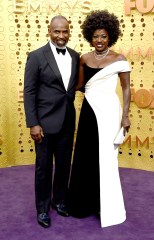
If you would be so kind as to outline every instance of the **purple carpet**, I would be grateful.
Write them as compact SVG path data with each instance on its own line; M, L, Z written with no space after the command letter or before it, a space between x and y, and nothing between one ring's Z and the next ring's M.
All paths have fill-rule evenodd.
M126 208L127 212L127 220L122 224L102 229L100 226L100 220L93 216L83 219L77 219L70 217L67 218L59 216L55 211L51 211L52 224L50 228L45 229L38 225L36 219L36 214L34 202L34 165L29 166L22 166L0 169L0 240L154 240L154 172L151 172L140 170L120 168L120 173Z

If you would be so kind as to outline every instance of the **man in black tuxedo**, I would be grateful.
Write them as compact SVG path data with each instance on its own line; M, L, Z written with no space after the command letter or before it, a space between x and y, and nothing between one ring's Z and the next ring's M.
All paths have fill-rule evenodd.
M69 39L70 32L68 20L63 16L55 16L51 21L48 32L51 40L44 46L30 53L28 56L25 68L24 85L24 103L27 127L30 128L30 133L31 137L35 142L36 157L35 180L35 191L37 215L37 220L40 225L44 227L49 227L51 222L49 214L50 206L57 210L58 214L64 216L68 216L67 203L68 185L70 170L75 124L75 109L74 107L75 91L78 75L79 55L76 51L66 46ZM55 165L54 176L53 175L53 156Z

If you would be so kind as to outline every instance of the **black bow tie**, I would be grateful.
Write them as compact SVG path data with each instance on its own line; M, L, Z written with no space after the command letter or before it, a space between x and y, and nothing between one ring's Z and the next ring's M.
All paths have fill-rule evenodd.
M64 49L56 48L58 54L61 52L64 56L66 52L66 49Z

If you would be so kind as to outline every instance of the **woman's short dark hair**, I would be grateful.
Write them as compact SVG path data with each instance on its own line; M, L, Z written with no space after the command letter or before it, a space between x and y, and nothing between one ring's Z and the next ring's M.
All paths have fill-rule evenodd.
M90 44L92 40L92 36L95 30L100 29L104 29L108 32L109 38L109 42L108 46L110 47L116 43L121 33L119 21L117 17L112 13L110 13L106 10L94 10L89 14L88 14L81 26L83 36Z

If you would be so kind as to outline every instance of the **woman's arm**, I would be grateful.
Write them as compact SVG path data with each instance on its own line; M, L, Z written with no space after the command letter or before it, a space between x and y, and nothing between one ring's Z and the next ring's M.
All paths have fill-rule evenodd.
M130 101L131 97L130 88L130 72L122 72L118 74L120 75L119 76L121 84L123 95L123 112L121 124L124 128L126 132L127 131L128 133L130 126L129 113Z
M83 71L84 58L82 55L80 59L79 70L79 75L77 84L76 89L77 90L83 89L82 88L84 85L84 69Z

